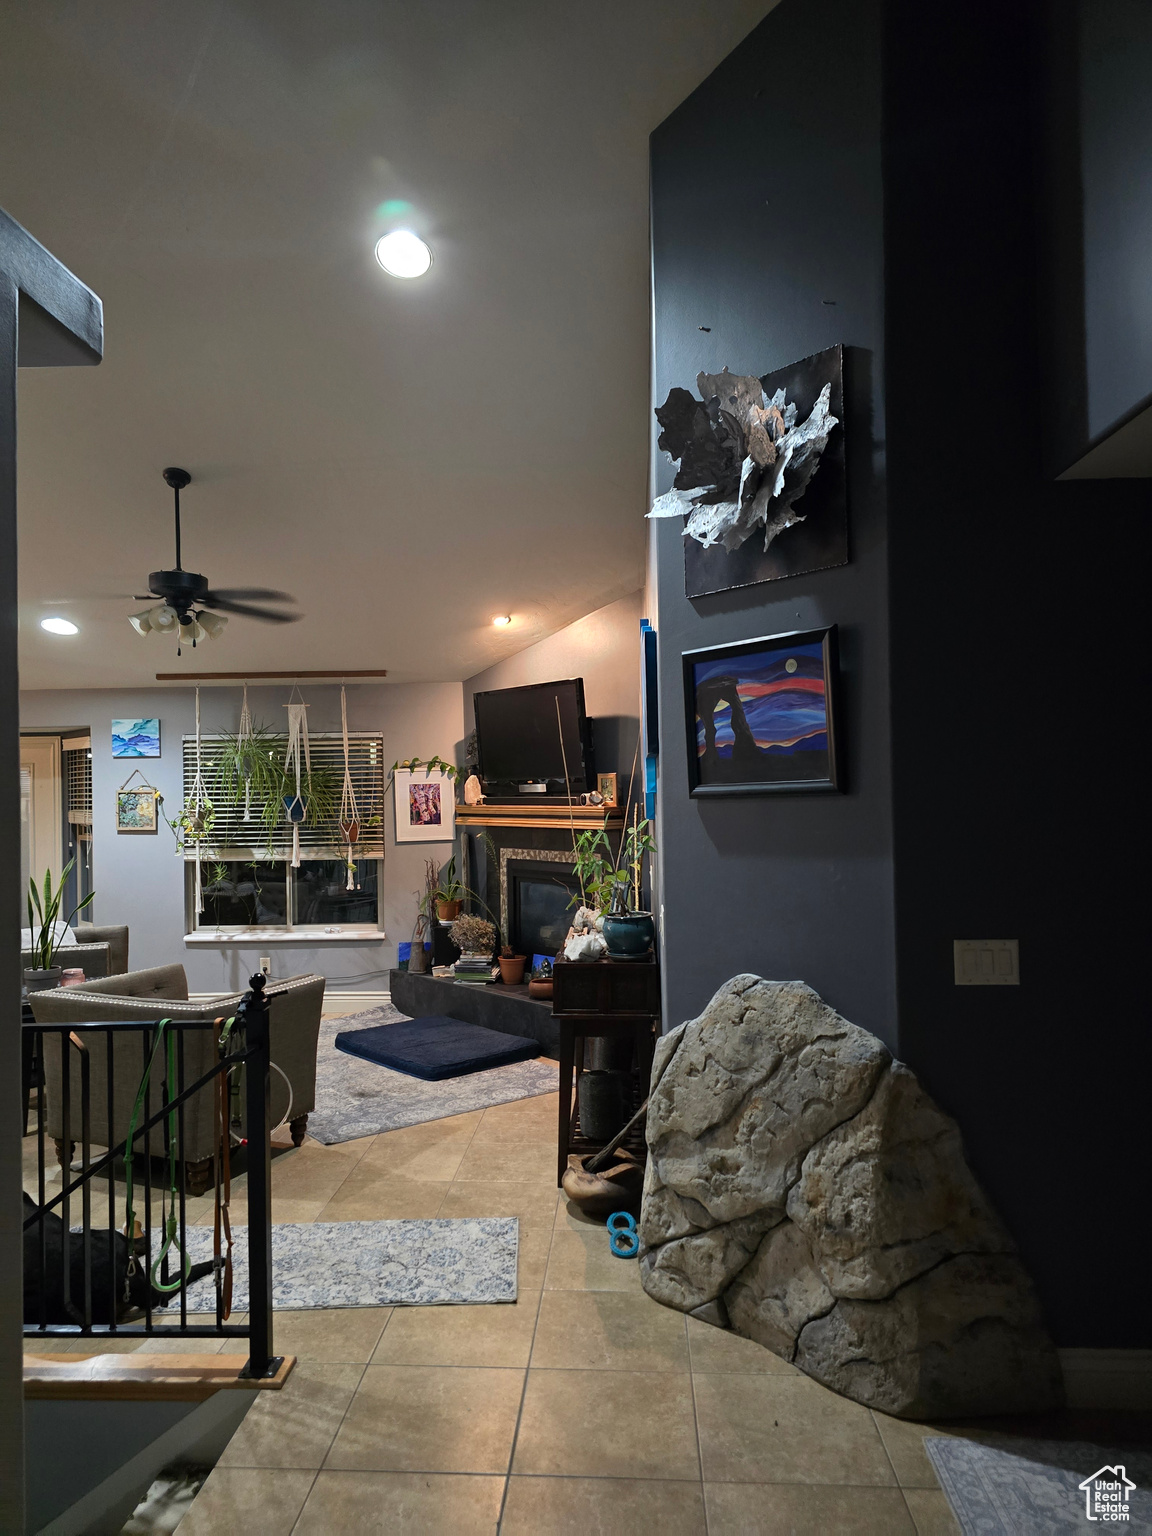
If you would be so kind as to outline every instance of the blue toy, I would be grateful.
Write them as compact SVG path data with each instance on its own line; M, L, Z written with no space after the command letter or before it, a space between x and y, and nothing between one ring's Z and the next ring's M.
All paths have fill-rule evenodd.
M612 1255L625 1259L637 1257L639 1248L639 1238L635 1219L628 1211L618 1211L610 1215L607 1220Z

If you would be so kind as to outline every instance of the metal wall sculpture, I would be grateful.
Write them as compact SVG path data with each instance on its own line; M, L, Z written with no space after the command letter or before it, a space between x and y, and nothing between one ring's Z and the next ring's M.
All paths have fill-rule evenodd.
M657 445L680 463L673 489L654 501L650 517L684 517L686 594L695 597L848 563L843 413L843 347L836 346L760 377L701 373L696 380L701 399L675 387L655 413L662 429Z

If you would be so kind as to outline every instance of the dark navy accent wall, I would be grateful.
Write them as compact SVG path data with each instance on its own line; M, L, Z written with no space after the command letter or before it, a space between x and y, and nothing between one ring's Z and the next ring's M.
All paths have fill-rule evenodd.
M651 148L656 402L674 385L692 386L700 370L761 374L840 342L844 342L852 559L848 566L692 601L685 598L680 520L655 522L659 631L666 1028L696 1013L725 979L741 970L808 981L846 1015L895 1043L895 1005L887 680L886 559L883 466L880 6L873 0L809 4L786 0L653 135ZM848 792L842 795L793 795L704 802L688 799L680 653L687 649L817 626L839 624ZM675 466L656 453L655 492L669 489Z
M680 525L653 523L662 718L660 813L668 1027L697 1012L720 982L740 970L808 981L848 1017L885 1038L961 1125L971 1160L1022 1249L1061 1347L1134 1348L1152 1344L1143 1290L1147 1239L1139 1218L1109 1237L1110 1212L1148 1208L1148 1159L1142 1100L1149 1077L1145 871L1138 851L1146 797L1139 721L1149 673L1143 632L1150 500L1147 481L1056 482L1045 449L1055 398L1084 395L1045 298L1053 228L1076 229L1051 127L1052 9L1020 0L981 19L911 0L785 0L652 137L654 399L706 368L760 373L841 340L847 345L851 564L693 603L684 599ZM848 795L700 803L687 798L680 651L832 621L841 626ZM1021 986L955 987L953 938L1019 938ZM673 467L656 453L654 492L669 487Z
M1052 382L1038 362L1048 347L1036 274L1047 258L1041 102L1045 7L1005 6L989 28L910 0L893 0L885 43L886 308L892 715L900 1051L962 1127L969 1155L1035 1273L1057 1342L1068 1347L1132 1347L1152 1343L1145 1304L1146 1224L1134 1222L1116 1243L1102 1237L1098 1214L1107 1204L1148 1209L1148 1137L1138 1102L1151 1068L1145 963L1147 907L1134 853L1146 795L1139 742L1148 681L1144 627L1150 501L1148 481L1057 482L1043 469L1046 404ZM1019 938L1020 987L955 987L953 938Z

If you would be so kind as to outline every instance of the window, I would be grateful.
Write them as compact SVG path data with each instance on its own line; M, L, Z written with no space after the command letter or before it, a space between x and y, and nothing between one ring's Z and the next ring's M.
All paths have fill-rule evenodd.
M213 755L220 752L221 737L202 737L202 772L212 804L211 841L186 854L189 927L207 940L258 930L304 931L310 937L362 935L365 929L379 932L379 884L384 845L384 792L387 785L381 736L360 734L349 738L349 765L357 800L359 828L352 871L352 889L348 889L347 847L339 825L339 802L344 770L342 737L313 734L310 744L312 771L325 782L326 815L310 818L300 828L301 864L291 868L292 828L283 813L264 819L264 806L251 799L246 811L243 801L220 791ZM187 798L195 776L195 739L184 738L184 785ZM196 913L195 871L198 853L203 910ZM278 750L283 753L286 738L278 738Z

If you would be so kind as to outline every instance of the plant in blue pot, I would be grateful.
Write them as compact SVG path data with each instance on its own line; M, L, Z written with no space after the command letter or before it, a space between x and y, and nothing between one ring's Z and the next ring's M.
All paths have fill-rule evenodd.
M608 913L604 918L602 930L609 956L618 960L646 960L652 952L655 932L652 914L640 907L644 858L655 849L648 820L639 820L634 810L632 825L625 836L613 884L612 904Z

